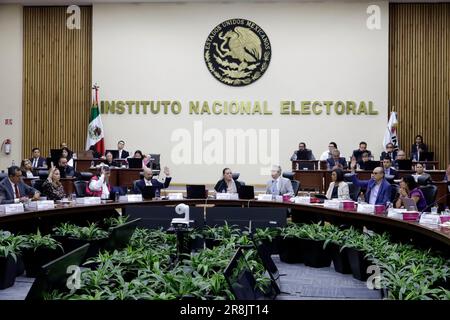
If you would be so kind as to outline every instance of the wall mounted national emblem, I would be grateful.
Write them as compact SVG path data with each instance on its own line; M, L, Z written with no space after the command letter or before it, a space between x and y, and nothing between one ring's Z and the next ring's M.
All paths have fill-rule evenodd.
M215 27L209 35L206 41L204 49L204 57L208 69L216 79L225 84L232 86L244 86L252 83L260 78L268 68L272 54L270 42L265 32L255 23L245 19L231 19L223 22Z

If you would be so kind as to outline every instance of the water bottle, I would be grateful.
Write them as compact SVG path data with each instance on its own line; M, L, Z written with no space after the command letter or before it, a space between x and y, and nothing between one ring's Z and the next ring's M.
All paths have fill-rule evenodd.
M15 162L16 161L12 160L12 166L15 166Z
M76 202L76 193L72 193L71 196L71 201Z
M449 216L450 214L450 210L448 206L446 206L444 213L444 215Z
M364 192L360 192L360 194L358 198L358 203L365 203L365 199L363 193Z
M160 189L156 189L155 192L155 197L156 199L160 199Z
M119 202L119 198L120 196L119 192L116 192L115 195L115 202Z

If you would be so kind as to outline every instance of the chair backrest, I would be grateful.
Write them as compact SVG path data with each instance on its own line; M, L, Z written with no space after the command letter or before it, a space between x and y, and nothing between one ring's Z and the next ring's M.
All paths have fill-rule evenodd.
M384 179L385 178L391 185L394 181L395 176L393 175L385 175Z
M294 196L297 196L298 192L300 188L300 181L296 180L291 180L291 183L293 188Z
M427 205L431 205L435 202L437 194L437 188L435 185L429 184L431 185L421 186L419 187L420 189L424 195Z
M77 197L85 197L86 195L86 190L87 182L82 180L78 180L80 181L75 181L74 184L75 190Z
M348 183L351 182L352 182L352 176L356 174L354 173L345 173L344 176L344 181Z
M44 180L47 179L49 172L48 170L38 170L38 174L39 178Z
M391 184L391 193L390 202L393 203L394 203L394 202L396 198L399 193L399 189L400 189L399 185L395 184Z
M428 176L418 176L417 178L417 182L418 184L423 186L428 185L432 183L431 178Z
M79 172L79 173L78 177L79 175L80 180L85 181L91 181L89 180L93 177L93 173L91 172Z
M350 197L353 201L357 201L360 193L361 189L359 186L355 185L351 182L347 182L349 189L349 193Z
M137 189L138 191L137 184L140 180L134 180L133 183L132 191L133 193L136 192Z
M240 174L241 173L235 172L231 174L233 175L232 176L233 180L237 180L239 178Z
M160 164L160 154L149 154L152 159L155 159L151 161L152 164L151 169L154 170L159 170L161 169Z
M35 179L31 180L31 186L38 191L42 193L42 186L45 181L45 179Z
M0 173L0 182L5 178L8 176L7 173Z
M285 171L287 172L283 172L282 176L285 178L287 178L291 180L295 179L294 178L294 174L293 172Z

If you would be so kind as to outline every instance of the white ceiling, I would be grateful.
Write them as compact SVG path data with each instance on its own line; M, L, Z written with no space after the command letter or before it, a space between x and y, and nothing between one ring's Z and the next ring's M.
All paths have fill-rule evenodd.
M191 3L195 2L202 3L210 2L219 3L245 3L251 2L255 3L260 2L293 2L328 2L333 0L0 0L0 4L11 4L34 5L70 5L75 4L80 5L84 5L96 3L168 3ZM392 1L384 0L380 1L397 2L403 2L408 3L415 2L422 3L445 2L449 2L449 0L396 0ZM369 0L345 0L342 2L366 2Z

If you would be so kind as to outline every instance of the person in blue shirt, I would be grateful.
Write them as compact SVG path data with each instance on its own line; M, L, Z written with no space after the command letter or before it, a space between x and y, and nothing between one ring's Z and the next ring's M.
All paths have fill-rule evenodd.
M384 178L384 171L382 167L376 167L373 171L372 176L370 180L359 180L356 175L352 175L352 180L353 184L361 187L366 189L365 197L365 201L370 204L379 205L386 205L387 202L390 202L391 196L391 186L389 182Z

